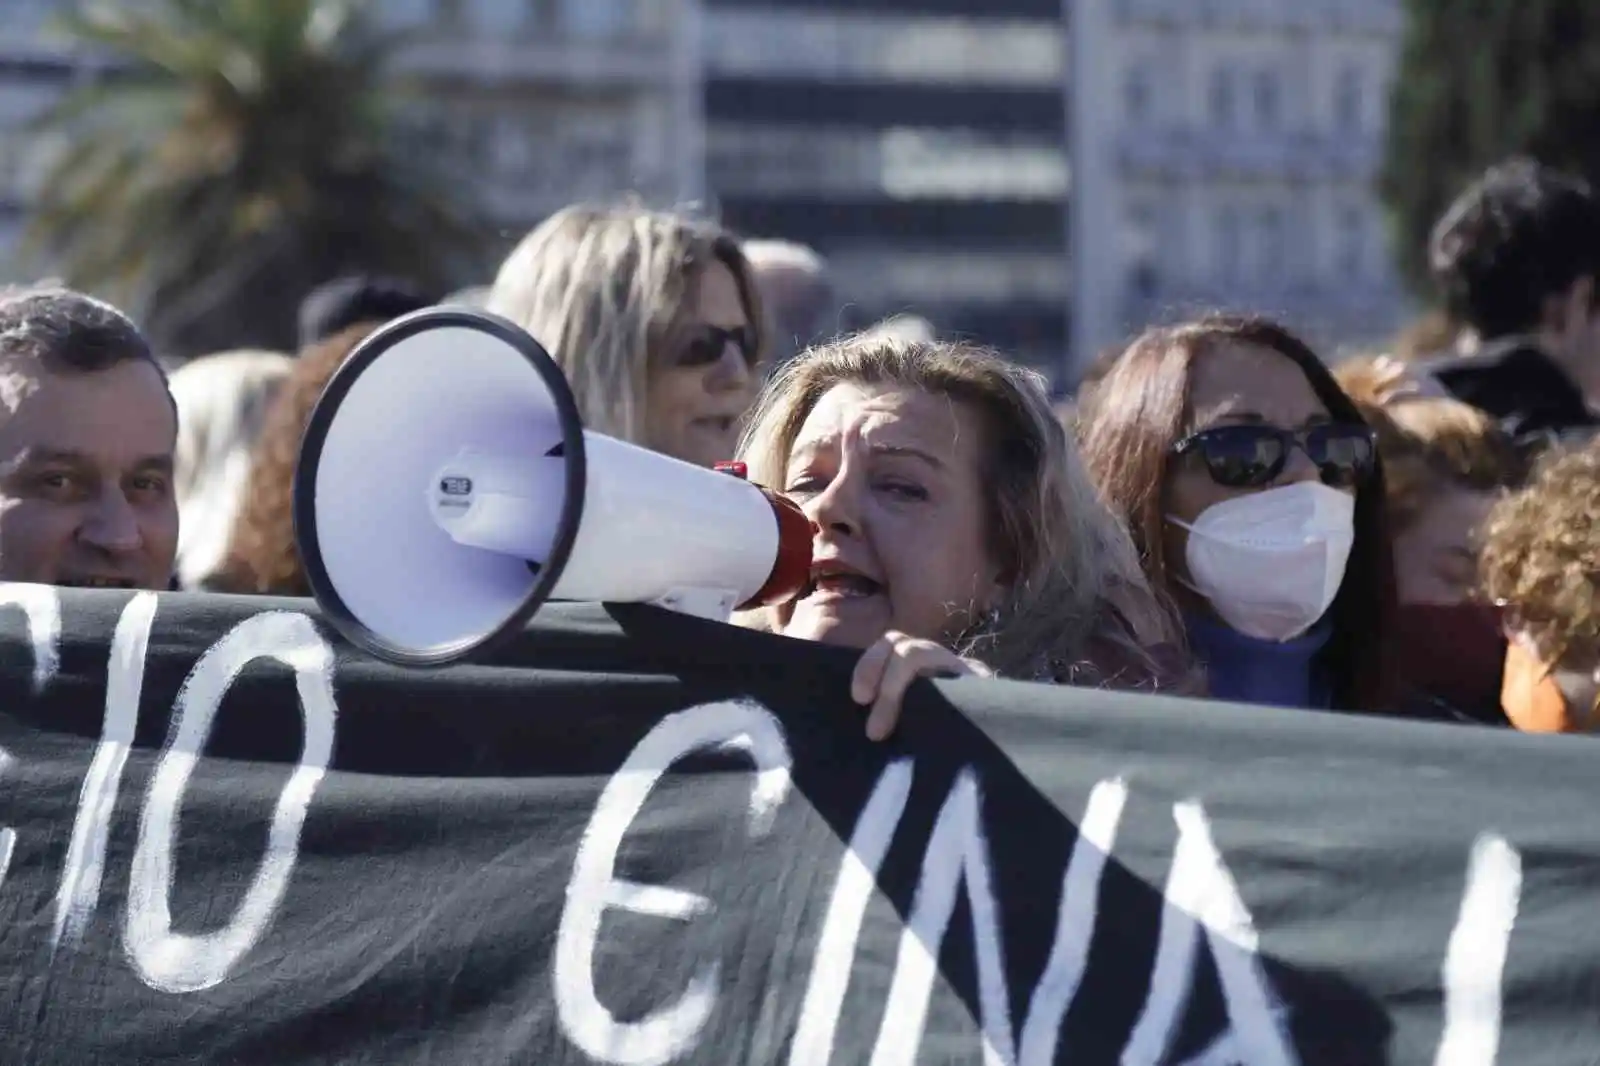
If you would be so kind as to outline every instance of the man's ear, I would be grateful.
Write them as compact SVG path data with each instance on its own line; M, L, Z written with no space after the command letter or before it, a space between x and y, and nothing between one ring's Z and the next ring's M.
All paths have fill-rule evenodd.
M1567 346L1575 342L1581 344L1592 331L1594 318L1600 310L1595 303L1596 294L1595 277L1584 276L1575 280L1566 292L1559 298L1552 329Z
M1600 279L1588 275L1575 280L1564 295L1555 300L1559 307L1551 317L1555 319L1546 331L1546 348L1588 397L1600 395Z
M1600 314L1600 303L1597 303L1596 276L1586 275L1576 280L1569 291L1569 320L1576 326L1588 328L1596 316Z

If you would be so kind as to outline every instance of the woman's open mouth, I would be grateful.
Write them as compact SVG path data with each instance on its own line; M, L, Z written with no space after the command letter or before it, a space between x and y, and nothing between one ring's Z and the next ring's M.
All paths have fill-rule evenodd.
M805 593L805 599L864 599L881 593L884 587L882 583L851 568L832 561L825 561L813 565L810 582Z
M732 433L736 420L734 416L709 416L692 420L691 427L720 435L727 435Z

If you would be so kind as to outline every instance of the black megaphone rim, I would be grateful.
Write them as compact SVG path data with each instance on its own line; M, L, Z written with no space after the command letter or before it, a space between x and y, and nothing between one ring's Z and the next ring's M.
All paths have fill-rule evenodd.
M580 529L587 481L582 421L563 371L531 334L496 314L461 308L430 308L413 312L385 324L358 344L330 379L312 411L298 455L291 497L296 542L309 585L324 617L352 645L381 660L400 666L434 668L485 655L520 632L552 593L565 568ZM501 340L524 357L549 391L560 422L565 466L563 504L549 558L543 562L531 588L517 608L488 633L423 648L408 648L385 638L356 616L339 592L324 564L316 522L317 473L326 441L340 405L363 373L396 345L425 332L448 327L472 329Z

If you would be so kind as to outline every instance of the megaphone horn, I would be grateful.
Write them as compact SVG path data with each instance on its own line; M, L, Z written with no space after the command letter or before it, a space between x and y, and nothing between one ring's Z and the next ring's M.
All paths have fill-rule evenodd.
M482 653L517 631L550 599L656 603L700 616L725 618L732 610L793 600L807 585L811 563L811 523L792 500L748 482L739 463L711 471L584 429L561 369L532 337L512 323L486 312L442 307L416 312L388 324L362 342L334 375L312 413L300 452L294 488L295 535L312 591L328 620L351 642L379 658L402 665L437 666Z

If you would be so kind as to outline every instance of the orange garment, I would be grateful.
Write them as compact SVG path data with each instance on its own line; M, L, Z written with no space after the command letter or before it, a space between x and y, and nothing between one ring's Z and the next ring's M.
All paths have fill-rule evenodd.
M1508 644L1501 690L1502 709L1515 727L1520 731L1547 733L1576 733L1591 731L1600 697L1594 690L1594 682L1574 672L1557 670L1547 663L1524 641L1512 639Z

